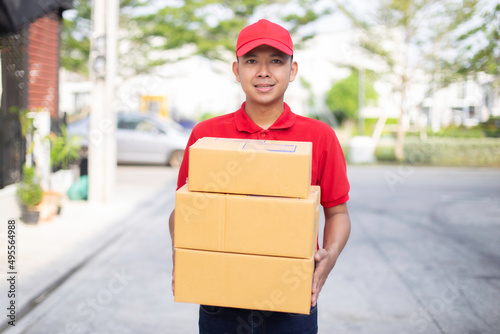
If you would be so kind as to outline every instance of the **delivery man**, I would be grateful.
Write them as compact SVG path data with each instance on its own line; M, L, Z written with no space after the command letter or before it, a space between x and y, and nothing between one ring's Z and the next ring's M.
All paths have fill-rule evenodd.
M232 69L246 96L246 100L236 112L206 120L196 125L192 131L187 147L193 144L202 137L214 137L312 142L312 157L311 184L321 186L321 203L324 209L325 221L322 247L315 254L315 268L311 293L311 315L302 315L277 312L269 312L200 305L199 332L205 334L245 333L302 334L317 333L317 302L319 294L347 241L350 233L350 219L346 203L348 199L349 185L346 174L345 160L337 138L331 127L322 122L294 114L284 100L284 95L289 83L297 77L298 65L293 59L293 43L289 32L282 27L267 20L261 20L242 29L238 37L236 48L236 61L232 64ZM188 176L189 151L187 148L179 172L177 188L181 187L187 182ZM169 222L172 245L174 236L174 213L172 213ZM174 278L171 286L174 291Z

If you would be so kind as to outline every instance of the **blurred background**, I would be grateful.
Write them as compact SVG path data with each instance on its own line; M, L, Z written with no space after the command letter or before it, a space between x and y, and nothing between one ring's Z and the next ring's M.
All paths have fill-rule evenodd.
M362 199L381 187L390 194L378 204L382 207L402 194L399 187L435 183L450 191L432 195L442 202L465 205L445 212L449 221L461 220L466 209L488 222L478 232L474 247L485 242L491 248L485 265L499 269L499 249L489 239L499 235L498 216L500 149L500 6L495 0L401 0L387 1L267 0L210 1L144 0L0 0L1 67L0 150L0 208L2 223L10 217L20 217L27 242L26 258L35 278L47 274L47 263L29 258L40 252L35 240L57 234L55 245L87 245L85 238L104 231L98 220L111 226L152 194L164 188L173 193L175 176L191 129L199 121L237 110L245 97L231 70L238 31L264 17L289 29L295 44L294 60L299 63L299 73L284 97L295 113L318 119L334 127L352 171L353 193L360 195L353 205L363 211ZM457 329L449 331L434 316L444 313L427 310L424 297L415 299L424 311L400 316L414 324L408 332L433 332L423 324L434 324L435 333L460 333ZM28 315L38 296L61 285L65 270L59 276L51 273L44 287L28 289L24 311ZM469 333L487 333L498 320L498 312L477 332L471 324ZM74 271L84 262L65 260L61 268ZM403 327L381 327L380 333L402 333ZM165 197L163 217L173 206L173 197ZM412 188L408 188L402 207L411 206ZM442 304L448 295L446 286L437 289ZM499 289L497 271L487 279ZM450 291L460 291L460 283L449 283ZM402 280L414 297L418 295L409 282ZM79 260L83 261L92 253L88 247ZM80 233L79 221L92 233ZM430 222L435 218L435 207L429 208ZM454 242L467 244L467 240L457 236ZM61 258L55 248L49 257ZM425 199L425 191L415 197ZM101 238L103 246L111 239ZM59 228L39 224L47 222ZM456 182L464 187L455 189Z
M447 166L499 166L499 83L499 5L494 1L409 1L375 2L369 6L360 1L237 1L229 6L221 1L116 1L52 0L41 5L29 0L6 1L2 29L2 131L0 188L22 180L22 165L36 165L44 187L49 188L51 172L80 163L83 158L91 171L89 183L99 180L99 192L88 195L103 202L111 195L113 175L114 162L178 164L186 134L199 120L235 111L245 98L231 71L237 34L242 27L261 18L273 19L290 30L296 45L295 59L300 65L298 78L289 88L285 99L296 113L320 119L335 128L348 159L351 163L400 162ZM139 131L133 132L140 122L118 122L116 114L145 114L167 124L176 130L157 129L159 125L139 126ZM120 132L139 136L144 145L131 148L120 139ZM65 144L65 156L50 151L56 142ZM161 137L154 152L143 152L156 137Z

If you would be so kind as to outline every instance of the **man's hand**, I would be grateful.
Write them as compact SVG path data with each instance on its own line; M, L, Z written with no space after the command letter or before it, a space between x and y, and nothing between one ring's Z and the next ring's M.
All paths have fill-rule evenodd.
M175 296L175 274L174 276L175 267L173 267L172 272L172 280L171 287L173 295Z
M319 294L329 274L333 268L348 239L350 232L350 219L346 203L324 209L325 217L325 222L323 244L323 248L318 250L315 254L314 258L315 262L315 270L313 276L311 303L312 307L316 306Z
M311 306L313 307L316 305L319 294L330 272L333 268L336 262L338 256L333 255L333 251L329 253L326 249L319 249L315 254L314 258L315 262L315 268L313 276L312 292L311 301Z
M172 281L171 286L172 292L175 298L175 250L172 246Z

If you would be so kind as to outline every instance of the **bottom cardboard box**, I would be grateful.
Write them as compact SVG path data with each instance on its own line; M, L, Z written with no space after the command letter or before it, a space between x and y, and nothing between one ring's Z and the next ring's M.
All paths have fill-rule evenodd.
M175 301L209 305L250 309L266 311L275 311L306 314L310 313L312 279L314 267L314 258L304 259L242 254L184 249L175 249Z

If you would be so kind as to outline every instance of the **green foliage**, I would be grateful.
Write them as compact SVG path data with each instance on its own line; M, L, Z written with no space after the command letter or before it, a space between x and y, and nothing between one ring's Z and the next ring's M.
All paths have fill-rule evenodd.
M457 166L470 167L500 167L500 140L495 138L469 139L465 138L461 139L451 138L433 138L426 141L422 141L408 138L405 144L404 153L404 162L414 165Z
M64 13L61 35L61 66L69 71L81 74L88 77L89 73L89 59L91 44L90 40L91 30L92 0L73 0L73 9ZM128 15L124 13L133 8L137 9L147 4L147 0L120 0L120 8L122 12L120 21L124 22L128 22Z
M386 65L386 74L396 74L406 80L409 79L404 77L407 73L402 73L401 69L397 70L396 67L407 64L401 64L401 59L408 59L402 56L401 52L410 53L409 46L421 44L428 36L427 28L436 17L444 21L446 10L439 7L434 0L398 0L388 1L382 0L376 1L370 5L376 8L374 14L371 15L369 20L365 20L359 17L352 8L347 5L344 1L336 0L337 8L348 17L355 27L362 31L363 37L356 43L372 57ZM389 39L392 43L386 43Z
M484 131L481 129L476 127L472 128L468 128L463 126L452 126L454 125L442 128L437 132L433 132L430 128L427 132L429 137L434 137L463 138L484 138L485 136Z
M393 146L384 145L382 146L377 146L374 153L375 157L375 159L379 162L396 162L397 160L395 155L394 148Z
M344 79L340 80L334 84L327 94L325 102L327 106L334 114L341 124L344 119L357 119L358 107L358 86L359 76L357 71L353 71L351 75ZM373 75L366 76L365 85L365 104L375 103L378 99L378 95L373 87Z
M444 1L426 0L380 0L370 4L375 10L366 20L362 19L350 8L345 0L335 0L338 9L346 15L362 35L355 45L365 54L365 58L375 62L383 78L392 86L392 90L400 95L399 104L400 115L396 135L395 153L399 161L403 159L403 148L405 133L403 122L409 112L411 105L408 100L410 95L409 88L414 80L412 68L418 68L433 77L431 92L450 82L446 77L445 73L456 73L456 71L446 69L444 57L450 54L457 54L457 50L453 46L454 29L459 25L466 27L471 23L478 0L448 0ZM419 101L412 101L415 106ZM478 40L471 39L472 44ZM450 48L443 48L446 44ZM465 59L470 59L467 54ZM499 27L496 23L495 29Z
M50 155L52 168L58 168L67 169L69 164L74 162L79 159L79 152L81 145L78 136L74 135L70 136L69 137L66 129L63 125L61 128L61 135L56 135L52 133L51 135L47 136L47 138L50 142Z
M453 57L443 59L440 65L446 73L442 76L446 84L459 78L463 79L470 75L475 75L481 72L493 75L498 86L500 82L500 4L494 4L490 2L484 2L477 0L469 0L464 2L462 10L455 15L451 28L457 33L452 36L455 37L447 42L443 47L450 50Z
M194 50L191 54L201 55L210 59L218 59L225 60L224 53L228 51L234 54L237 37L240 30L247 25L254 14L267 6L280 5L285 9L285 4L297 3L302 10L297 13L285 14L272 20L280 20L289 24L291 33L297 32L299 28L309 24L328 12L327 10L316 12L313 8L318 1L276 0L236 0L230 2L226 0L186 0L175 6L169 5L161 8L153 13L133 17L132 20L136 23L137 29L136 33L131 36L132 43L142 47L155 44L155 50L166 50L180 48L187 45L194 46ZM295 40L298 46L302 41L312 36L303 36ZM151 68L148 64L144 65L144 70Z
M485 136L488 137L500 138L500 117L491 117L487 122L481 123L475 127L473 128L475 129L479 129L484 132Z
M34 124L34 119L27 116L30 110L26 109L19 111L17 107L12 107L10 110L11 115L18 115L21 128L21 134L27 144L26 153L29 157L33 153L34 147L34 142L33 138L36 131L36 128Z
M316 5L319 0L306 1L302 0L238 0L230 2L226 0L188 0L177 2L154 2L143 0L120 1L120 28L127 32L120 41L119 70L122 75L127 74L131 75L150 71L154 67L195 54L201 55L211 59L224 59L223 53L228 50L234 52L238 33L258 11L273 5L280 6L284 9L295 8L295 10L283 10L281 16L272 19L286 23L291 33L297 33L295 40L296 46L313 36L299 34L300 29L324 15L330 13L329 9L317 9ZM74 5L75 11L66 15L63 26L61 60L62 66L71 71L88 75L88 60L90 49L90 34L91 0L75 0ZM193 46L192 52L175 59L168 59L162 56L161 51L180 48L184 46ZM286 6L294 3L296 6Z
M500 138L500 117L491 117L488 121L480 123L476 126L472 127L459 126L453 125L443 128L441 128L437 133L433 132L429 129L427 133L429 137L437 137L444 138L442 137L453 138L483 138L487 137Z
M74 17L70 19L66 18L63 19L61 34L61 49L60 47L61 66L66 69L72 72L79 73L88 77L88 61L90 50L90 41L89 37L91 33L91 24L90 20L91 16L91 0L74 0L73 5L75 10Z
M404 155L403 163L415 166L423 165L438 166L471 167L500 167L500 139L496 138L464 138L434 137L424 141L414 137L410 137L405 140ZM397 162L392 145L379 145L375 150L375 156L378 162Z
M23 168L23 179L19 185L17 191L17 195L21 204L25 206L27 209L31 209L42 201L43 195L43 191L41 187L40 181L38 177L35 172L35 168L24 165Z

